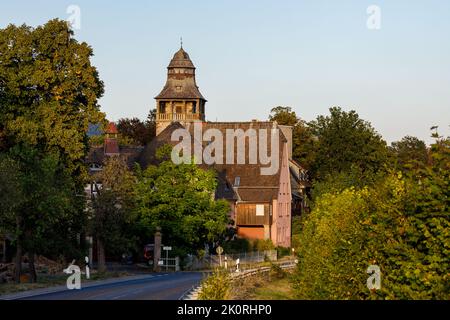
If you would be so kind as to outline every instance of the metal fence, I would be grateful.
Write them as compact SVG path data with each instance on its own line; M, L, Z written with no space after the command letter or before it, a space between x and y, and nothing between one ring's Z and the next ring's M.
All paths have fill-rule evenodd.
M246 252L233 254L211 255L207 256L202 259L199 259L195 257L191 257L187 264L187 269L195 270L202 269L206 269L213 268L221 266L228 268L226 269L236 268L236 263L239 258L240 269L246 269L246 265L258 263L266 261L277 261L277 250L266 250L262 251Z
M163 271L176 271L174 272L180 271L179 257L171 258L161 257L159 266L162 272Z

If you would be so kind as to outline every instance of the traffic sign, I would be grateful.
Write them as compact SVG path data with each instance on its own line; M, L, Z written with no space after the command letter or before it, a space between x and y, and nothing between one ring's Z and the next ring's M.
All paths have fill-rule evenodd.
M216 248L217 255L218 253L220 256L223 252L223 248L220 246Z
M172 250L172 247L170 246L165 246L164 245L163 250L167 250L168 251Z

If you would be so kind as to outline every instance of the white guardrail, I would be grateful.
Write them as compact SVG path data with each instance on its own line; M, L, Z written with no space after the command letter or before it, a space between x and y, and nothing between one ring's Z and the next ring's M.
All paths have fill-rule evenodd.
M230 273L231 277L231 280L235 280L242 279L253 276L257 274L269 272L272 268L268 266L263 266L265 267L261 267L250 269L244 271L238 272L234 272ZM201 283L200 285L194 286L182 295L179 300L198 300L198 296L201 290ZM287 261L277 261L272 263L279 266L283 269L294 269L297 264L297 260L289 260Z

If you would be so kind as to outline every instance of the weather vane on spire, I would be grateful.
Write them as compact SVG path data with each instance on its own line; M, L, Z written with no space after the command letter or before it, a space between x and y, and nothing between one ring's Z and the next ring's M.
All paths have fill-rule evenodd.
M183 48L183 40L181 36L180 39L181 48Z

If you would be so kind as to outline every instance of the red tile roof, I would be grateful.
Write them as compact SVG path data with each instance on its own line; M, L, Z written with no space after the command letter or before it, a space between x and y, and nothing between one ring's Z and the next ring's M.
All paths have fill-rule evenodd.
M116 126L114 122L109 122L109 123L106 129L105 133L110 134L118 134L118 131Z

